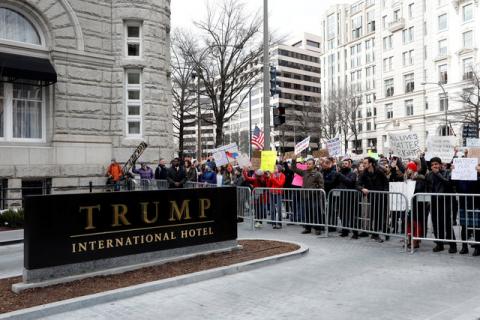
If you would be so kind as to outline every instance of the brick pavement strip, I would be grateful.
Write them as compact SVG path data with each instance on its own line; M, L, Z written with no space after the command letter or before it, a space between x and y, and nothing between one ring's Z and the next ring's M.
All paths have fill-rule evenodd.
M311 235L299 235L300 229L294 227L276 231L266 228L253 232L241 227L240 236L244 238L260 238L302 242L310 248L310 253L304 258L232 275L154 292L43 318L52 320L77 319L187 319L191 320L220 319L425 319L480 319L480 279L479 275L480 259L468 256L452 255L445 253L435 254L431 252L431 244L424 243L416 254L405 253L398 239L379 244L369 240L353 240L336 237L322 238Z

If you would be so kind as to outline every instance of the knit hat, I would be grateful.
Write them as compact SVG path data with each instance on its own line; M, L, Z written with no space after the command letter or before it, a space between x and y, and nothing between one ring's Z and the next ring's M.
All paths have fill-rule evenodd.
M415 162L410 162L407 164L407 168L415 172L417 171L417 164L416 166Z
M438 157L433 157L432 159L431 157L430 163L437 162L435 163L442 164L442 162L440 158Z
M264 173L263 172L261 169L259 169L255 171L255 175L258 176L263 176Z

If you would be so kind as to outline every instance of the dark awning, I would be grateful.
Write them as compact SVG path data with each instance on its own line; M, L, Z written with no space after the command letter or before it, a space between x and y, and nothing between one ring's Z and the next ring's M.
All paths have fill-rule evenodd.
M20 82L23 80L38 80L44 85L50 85L57 82L57 75L55 70L51 63L48 59L4 53L0 52L0 81L5 78L6 78L8 82Z

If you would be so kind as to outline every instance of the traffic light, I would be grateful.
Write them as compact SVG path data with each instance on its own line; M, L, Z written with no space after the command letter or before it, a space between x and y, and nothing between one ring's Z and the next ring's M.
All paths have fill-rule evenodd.
M273 111L273 121L274 127L277 127L285 123L286 120L285 115L285 107L280 105L280 106L274 108Z
M280 84L281 83L277 82L277 71L275 66L270 66L270 92L271 96L273 96L280 93Z

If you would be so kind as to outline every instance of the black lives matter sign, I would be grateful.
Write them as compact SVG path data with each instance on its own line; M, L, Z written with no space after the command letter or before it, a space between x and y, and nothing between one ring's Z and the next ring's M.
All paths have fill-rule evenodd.
M25 253L24 266L28 270L95 260L223 241L233 240L237 239L236 212L236 188L211 188L209 189L183 189L151 191L32 196L25 199L25 230L24 249Z

